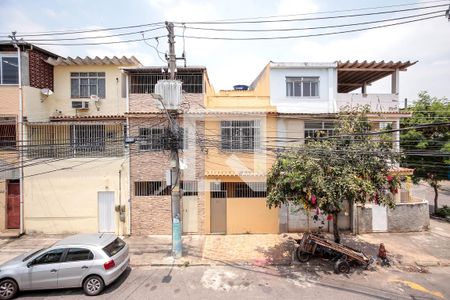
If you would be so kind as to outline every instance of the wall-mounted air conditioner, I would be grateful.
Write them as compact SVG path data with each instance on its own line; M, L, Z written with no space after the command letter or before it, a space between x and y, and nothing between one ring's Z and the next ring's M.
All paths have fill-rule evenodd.
M86 110L89 109L89 102L85 101L72 101L72 108L77 109L82 109Z

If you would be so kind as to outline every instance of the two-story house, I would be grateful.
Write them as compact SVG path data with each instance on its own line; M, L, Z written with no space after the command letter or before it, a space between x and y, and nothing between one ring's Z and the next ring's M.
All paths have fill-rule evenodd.
M171 157L168 134L170 121L166 111L155 91L155 86L159 80L169 79L168 66L149 66L123 69L127 76L127 109L126 113L129 142L130 176L131 234L136 235L159 234L170 234L172 226L171 209L171 177L170 172L176 158ZM172 116L174 122L178 122L180 128L179 157L181 172L178 176L180 180L182 197L180 218L183 225L183 233L203 233L205 224L204 213L205 208L204 191L204 147L199 137L203 135L204 129L204 104L205 91L208 86L208 79L205 67L196 66L178 67L175 79L182 83L181 102L179 106L175 107L179 116Z
M127 104L125 75L120 68L141 65L135 57L73 58L50 57L45 62L52 67L54 76L54 86L50 90L36 91L36 97L25 98L25 129L26 145L24 156L28 162L24 167L24 199L25 203L24 224L26 232L61 233L86 232L114 232L118 234L126 234L130 233L129 202L129 178L128 155L124 146L126 124L125 113Z
M46 62L48 58L57 59L58 55L30 44L21 42L16 45L7 42L0 45L0 155L0 231L9 230L17 232L23 232L23 199L20 166L20 155L25 146L23 142L24 138L21 119L27 107L24 99L32 99L39 102L41 89L54 89L53 66ZM23 164L31 164L32 160L23 159Z

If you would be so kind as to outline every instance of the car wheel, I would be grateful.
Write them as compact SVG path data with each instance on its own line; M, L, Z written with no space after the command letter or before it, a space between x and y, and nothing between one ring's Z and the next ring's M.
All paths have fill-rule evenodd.
M83 286L84 293L89 296L95 296L101 293L103 290L105 286L103 281L102 278L96 275L91 275L84 281Z
M10 279L5 279L1 281L0 282L0 299L4 300L9 299L11 299L17 294L18 290L18 286L16 282L14 280Z

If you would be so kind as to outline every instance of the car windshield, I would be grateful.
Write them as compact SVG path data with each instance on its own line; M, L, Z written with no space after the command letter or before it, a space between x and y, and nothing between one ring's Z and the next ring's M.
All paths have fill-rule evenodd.
M125 247L125 242L119 238L116 238L116 239L105 247L103 249L106 254L110 257L114 256L116 254Z
M48 248L42 248L42 249L35 251L25 257L22 261L24 262L28 260L35 255L41 252L46 249Z

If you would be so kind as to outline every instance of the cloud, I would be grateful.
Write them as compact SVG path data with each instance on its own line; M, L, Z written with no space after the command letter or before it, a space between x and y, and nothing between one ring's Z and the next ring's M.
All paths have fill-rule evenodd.
M278 5L277 14L279 15L300 14L315 13L319 11L319 6L315 1L307 0L280 0Z

